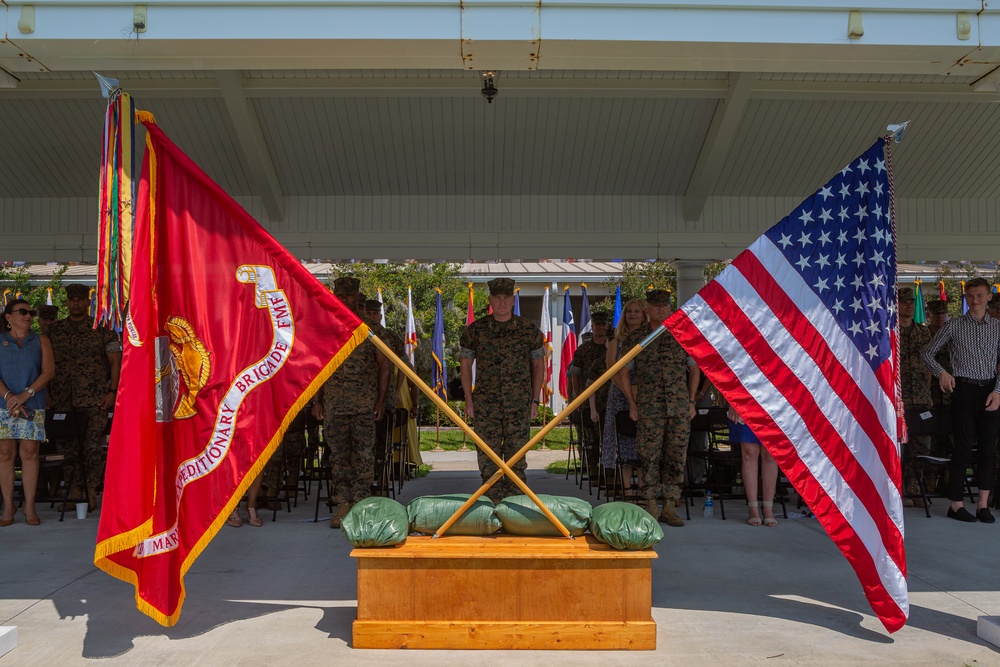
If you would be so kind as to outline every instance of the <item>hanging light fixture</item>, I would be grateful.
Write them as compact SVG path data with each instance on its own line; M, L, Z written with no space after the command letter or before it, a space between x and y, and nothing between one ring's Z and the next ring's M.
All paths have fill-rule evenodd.
M487 70L481 72L482 78L482 86L481 93L488 103L492 104L493 98L497 96L499 92L495 84L495 79L498 73L497 71Z

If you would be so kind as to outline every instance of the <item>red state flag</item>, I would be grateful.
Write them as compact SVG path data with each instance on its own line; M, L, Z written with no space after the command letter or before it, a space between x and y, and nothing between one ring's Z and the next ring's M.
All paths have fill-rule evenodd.
M290 423L341 362L367 337L368 328L196 165L167 138L151 118L142 120L147 128L147 147L136 208L134 248L120 385L110 441L103 503L94 563L109 574L135 585L138 609L168 627L177 621L185 596L184 575L223 524L282 439Z

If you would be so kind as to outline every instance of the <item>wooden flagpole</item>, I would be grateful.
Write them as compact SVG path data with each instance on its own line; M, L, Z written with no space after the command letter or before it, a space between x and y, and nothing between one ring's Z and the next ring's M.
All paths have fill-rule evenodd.
M662 324L634 347L565 407L562 412L549 422L515 454L509 460L509 464L513 464L519 460L540 440L558 424L566 418L631 360L667 329ZM484 493L506 473L501 469L482 485L439 529L434 537L439 537L445 533L458 518ZM547 508L539 506L548 517ZM515 477L515 482L521 481Z
M507 463L489 447L447 403L442 399L379 338L369 330L369 338L386 356L393 363L454 422L465 431L480 450L485 454L498 466L499 474L495 475L491 485L505 473L538 507L566 538L573 539L568 530L551 511L511 469ZM448 528L489 486L487 486L465 504L461 511L450 518Z

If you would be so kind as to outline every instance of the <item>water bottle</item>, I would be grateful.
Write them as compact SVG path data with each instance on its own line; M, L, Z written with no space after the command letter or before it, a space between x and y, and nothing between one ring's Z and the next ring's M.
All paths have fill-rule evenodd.
M704 504L704 517L709 519L713 518L714 514L714 509L713 502L710 490L706 490Z

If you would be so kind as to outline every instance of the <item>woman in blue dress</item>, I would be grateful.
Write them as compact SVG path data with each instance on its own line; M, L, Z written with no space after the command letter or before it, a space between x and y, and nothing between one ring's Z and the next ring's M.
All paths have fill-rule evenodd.
M735 410L730 405L728 410L730 441L740 443L742 455L742 477L749 508L748 525L774 527L778 524L773 512L773 505L779 469L775 460ZM762 500L758 501L758 459L760 459L761 496Z
M48 338L31 331L32 320L36 313L24 299L13 299L3 310L4 329L0 335L0 393L3 397L0 407L0 489L2 493L3 507L0 513L0 527L11 525L14 521L13 495L15 474L14 468L15 452L20 456L22 468L23 511L28 525L38 525L40 521L34 506L39 470L38 451L40 442L45 439L45 387L54 374L53 356Z

